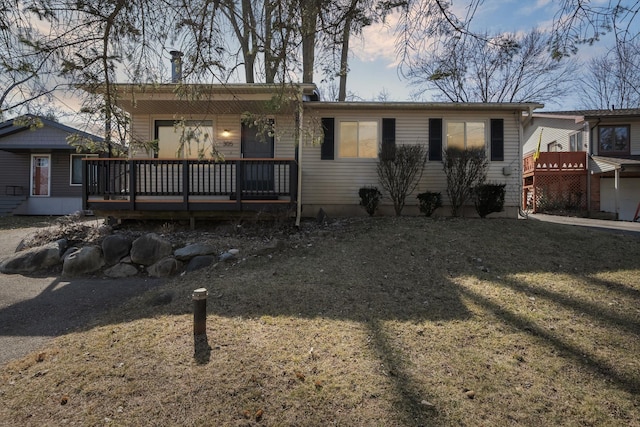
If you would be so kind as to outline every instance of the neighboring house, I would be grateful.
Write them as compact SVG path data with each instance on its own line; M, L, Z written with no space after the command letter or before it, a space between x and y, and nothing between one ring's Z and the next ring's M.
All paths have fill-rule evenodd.
M281 208L297 209L298 216L316 216L320 208L331 215L363 215L357 190L364 186L380 186L377 174L378 152L382 144L422 144L430 154L417 190L407 200L406 214L418 214L416 194L425 191L441 191L447 215L446 179L443 169L442 154L448 145L485 147L489 160L488 181L507 184L504 216L516 217L520 203L523 114L543 106L531 103L513 103L319 102L313 84L295 85L285 89L276 85L250 84L196 86L199 92L184 99L179 98L176 83L145 88L118 84L118 106L130 114L132 146L130 160L91 160L87 162L87 172L91 177L85 196L85 208L120 216L144 213L151 215L157 212L191 218L225 210L257 211ZM152 152L135 148L136 142L157 141L157 149ZM393 213L391 201L386 197L381 208L382 213ZM212 150L225 161L211 161ZM466 214L476 215L471 205Z
M586 209L593 216L609 215L619 220L635 220L640 202L640 109L623 109L619 110L593 110L535 113L525 128L524 165L524 197L534 209L539 209L541 204L548 203L553 190L564 189L564 197L555 192L555 205L561 200L567 201L569 205L580 197L580 203L574 203L574 207ZM538 146L540 140L540 156L537 162L532 161ZM576 185L576 175L580 176L580 186ZM576 196L571 198L568 194Z
M67 139L71 134L101 142L100 138L45 118L32 116L27 116L16 121L10 120L0 124L0 197L3 214L40 215L65 215L82 210L82 158L95 155L78 153L74 147L68 144Z

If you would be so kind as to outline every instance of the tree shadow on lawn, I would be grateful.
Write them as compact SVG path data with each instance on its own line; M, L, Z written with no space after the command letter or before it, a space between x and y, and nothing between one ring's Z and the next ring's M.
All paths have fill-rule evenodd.
M594 354L589 354L585 349L573 344L551 330L528 320L524 317L499 305L490 299L470 289L462 288L460 293L493 314L503 322L518 330L534 337L544 345L553 347L557 353L603 378L617 388L633 394L640 394L640 376L637 371L633 371L632 367L616 366L604 359ZM611 315L598 308L582 304L574 304L565 298L561 298L552 301L565 305L568 309L583 308L588 310L578 310L596 321L604 323L611 327L624 329L636 336L636 340L640 338L640 330L637 322ZM521 284L511 281L502 281L504 285L519 290L523 290Z
M521 265L499 271L502 278L482 273L469 256L481 254L498 267L509 257L524 256L527 242L543 225L525 225L534 228L532 235L507 235L492 244L503 248L508 240L525 248L522 253L514 254L504 250L499 255L488 250L483 254L484 243L474 236L459 235L452 244L459 247L445 249L451 256L436 258L424 253L391 261L394 248L412 241L389 242L368 247L373 253L368 260L337 252L327 261L312 250L280 253L276 264L266 257L252 258L236 266L200 271L168 282L167 286L159 287L160 283L140 283L119 298L123 300L143 295L116 316L97 318L89 315L74 325L79 329L161 315L183 315L192 313L191 292L202 286L209 290L208 313L226 317L257 318L264 316L302 318L319 318L362 322L370 331L372 348L389 372L396 397L395 405L404 424L411 425L421 420L442 419L437 411L420 405L421 400L431 398L428 390L408 373L409 356L394 350L393 340L384 324L388 319L407 323L463 321L474 317L464 300L472 301L504 323L532 336L625 391L638 394L640 381L636 372L626 372L593 354L589 354L569 341L473 289L455 283L455 277L466 276L480 280L490 280L500 287L546 299L577 313L583 313L600 323L638 337L638 322L616 314L591 301L582 301L547 288L535 287L517 279L505 278L512 274L536 271L544 272L544 264ZM105 284L95 283L98 288L84 289L82 280L73 280L56 290L58 283L52 283L49 289L34 298L0 310L0 324L16 320L20 313L31 313L38 319L32 329L19 325L12 326L11 334L57 335L68 331L53 328L56 313L65 317L82 306L83 300L78 298L79 293L105 292L114 295ZM632 298L638 298L638 290L617 283L576 274L576 278ZM585 238L572 246L569 242L564 249L569 255L589 239ZM556 250L563 242L561 237L550 240L548 251ZM99 299L87 304L89 314L100 304ZM375 263L383 261L388 265L382 272ZM560 230L570 226L551 226L546 229ZM330 242L318 251L333 250ZM192 333L188 324L184 334ZM9 335L5 330L0 330L1 335ZM150 288L155 291L141 295ZM206 357L198 363L207 364Z

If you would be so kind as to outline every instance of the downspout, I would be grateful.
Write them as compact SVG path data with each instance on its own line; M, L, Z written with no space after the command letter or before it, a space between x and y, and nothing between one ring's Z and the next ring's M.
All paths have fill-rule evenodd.
M587 148L586 150L587 154L585 159L586 163L585 166L587 170L587 190L586 188L587 196L587 212L588 216L591 216L591 192L592 172L590 169L590 164L592 152L592 148L591 139L592 141L590 126L588 121L584 121L583 128L588 130L587 135Z
M301 220L302 202L302 168L303 124L303 102L302 87L298 95L297 103L298 105L298 142L297 140L298 148L298 174L297 197L297 205L295 226L299 229Z
M587 195L588 209L589 215L591 216L592 205L591 198L592 171L590 170L589 166L591 158L594 154L594 146L593 142L594 140L593 136L596 128L602 120L598 117L596 124L591 128L589 121L585 121L588 131L588 145L587 168L588 172L587 189L588 197ZM599 191L599 205L601 210L601 195ZM599 181L598 185L601 185L601 181Z
M615 186L615 206L616 220L619 220L619 197L620 179L621 167L619 166L615 168L614 188Z
M523 215L526 209L526 202L524 193L523 172L523 131L523 127L528 124L532 117L532 109L530 106L528 116L525 120L519 120L516 112L516 121L518 125L519 132L518 133L518 158L520 163L518 169L518 179L519 199L518 206L519 204L518 216L522 211Z

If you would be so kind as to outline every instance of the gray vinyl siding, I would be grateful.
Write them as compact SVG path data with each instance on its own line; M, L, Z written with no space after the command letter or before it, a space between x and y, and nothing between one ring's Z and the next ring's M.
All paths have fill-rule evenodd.
M72 186L70 183L71 155L74 151L65 152L55 151L51 153L51 197L81 197L82 193L82 186Z
M3 196L8 190L10 194L14 189L7 189L7 186L17 186L22 187L22 194L27 195L29 194L30 172L30 153L26 152L18 152L18 153L3 151L0 150L0 190Z
M337 129L340 120L377 120L381 122L381 118L396 118L396 144L419 144L428 149L428 127L430 118L443 118L445 133L447 120L484 121L486 125L487 148L489 146L489 134L490 118L504 118L504 161L489 162L488 182L506 183L507 194L505 200L507 206L519 206L519 176L520 158L519 113L499 111L493 112L485 110L476 112L415 110L409 111L393 110L361 111L325 110L314 112L318 117L335 117ZM363 186L376 186L382 190L378 180L376 167L378 159L346 159L338 157L339 135L336 139L336 160L320 160L320 146L307 144L303 149L303 192L302 203L316 206L347 205L355 206L359 204L358 189ZM442 192L444 205L448 203L446 192L446 177L444 173L442 161L427 161L423 175L415 192L407 198L407 206L417 206L416 194L426 191ZM381 205L393 205L388 197L384 197ZM503 173L504 167L509 167L512 173L506 177ZM443 150L446 146L446 136L443 143Z
M44 150L51 149L51 145L53 144L60 148L63 146L68 146L66 138L71 134L67 131L49 126L45 126L32 130L25 130L9 135L3 137L0 141L0 149L2 149L2 145L23 147L35 150L43 149Z

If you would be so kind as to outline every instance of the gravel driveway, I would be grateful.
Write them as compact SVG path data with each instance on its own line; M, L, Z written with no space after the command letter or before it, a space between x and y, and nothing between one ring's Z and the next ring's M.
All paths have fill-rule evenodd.
M159 286L164 280L144 277L124 279L99 279L95 278L62 280L56 277L28 277L20 275L8 275L0 274L0 366L11 360L22 357L41 347L52 338L84 327L95 316L118 305L129 298ZM22 239L34 232L37 228L25 228L12 230L0 230L0 260L13 253Z

